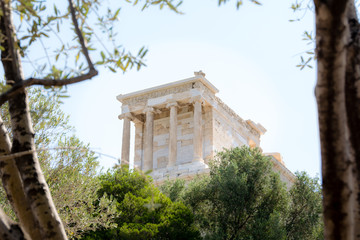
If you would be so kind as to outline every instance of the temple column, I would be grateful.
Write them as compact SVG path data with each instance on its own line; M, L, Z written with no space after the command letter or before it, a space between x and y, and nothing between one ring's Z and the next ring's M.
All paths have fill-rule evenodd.
M169 139L169 157L168 166L174 166L176 165L177 155L177 106L178 106L176 102L171 103L167 104L167 108L170 108L170 120Z
M144 123L138 119L134 117L133 121L135 126L135 137L134 156L134 168L143 170L143 151L144 153L143 147L144 127Z
M202 146L202 100L200 99L195 99L194 101L193 99L194 111L194 127L193 125L194 132L193 145L194 149L194 153L193 162L198 161L203 161Z
M123 127L122 146L121 161L121 165L126 164L130 164L129 160L130 156L130 134L131 126L130 122L132 119L133 118L131 113L126 113L121 116L121 117L123 120Z
M144 154L143 171L145 172L153 169L153 137L154 117L154 108L150 107L149 107L145 109L146 118L145 122L145 126L144 147Z

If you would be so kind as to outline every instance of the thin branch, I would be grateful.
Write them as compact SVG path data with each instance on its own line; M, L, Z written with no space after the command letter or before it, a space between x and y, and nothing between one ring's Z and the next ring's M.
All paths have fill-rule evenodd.
M86 80L88 80L97 75L99 73L95 69L89 55L88 50L86 46L86 42L79 27L76 17L73 0L69 0L69 5L73 23L74 25L75 31L79 39L81 45L82 51L85 57L89 67L89 72L85 74L75 77L67 79L48 79L34 78L30 78L26 80L17 82L12 86L12 88L0 95L0 106L10 99L12 97L19 91L25 88L33 85L50 86L63 86L80 82Z
M40 22L43 23L43 27L40 29L38 30L40 31L46 27L56 36L62 45L66 45L65 44L55 30L52 29L49 25L49 23L43 22L45 21L41 19L43 18L39 18ZM60 17L56 17L59 19L62 18L66 18L69 13L66 14ZM26 22L29 27L32 28L32 25L28 22L30 21L25 20L24 22ZM13 11L19 14L20 16L20 12L16 11Z
M51 61L49 55L45 46L41 38L39 38L39 40L43 48L47 59L50 67L51 67L52 63L51 65Z
M36 68L31 60L27 54L24 56L29 60L29 64L31 65L35 72L37 72L39 74L38 70ZM27 61L22 61L25 62Z
M1 29L3 33L6 38L5 43L6 41L6 46L2 46L6 48L6 51L2 51L2 62L9 67L11 67L11 71L15 74L14 79L8 79L5 72L6 81L15 81L15 83L21 82L23 78L22 76L22 72L17 69L22 69L21 66L19 50L15 48L16 40L16 36L14 33L13 25L11 17L10 7L10 3L8 1L4 1L2 0L1 3L1 7L3 15L2 17L3 19L2 29ZM10 59L4 59L3 52L8 54L9 57L10 55Z
M27 87L35 85L47 86L51 87L52 86L63 86L72 84L91 79L93 77L97 75L99 73L94 69L90 69L90 71L86 74L80 75L80 76L67 79L49 79L31 78L16 84L12 86L12 88L0 95L0 106L10 99L12 97L19 91Z
M20 157L31 154L35 152L38 152L52 150L73 150L88 151L111 158L118 160L120 159L113 156L96 151L87 148L71 147L54 147L52 148L41 148L33 150L29 150L6 155L0 156L0 162L2 161L9 160L11 159Z
M33 150L29 150L15 153L6 155L0 156L0 161L2 161L16 158L31 154L32 154L35 152L45 151L50 150L63 150L67 149L74 150L83 150L81 151L87 150L86 148L68 147L55 147L53 148L41 148Z
M79 39L79 41L81 45L82 51L84 55L89 66L90 71L93 70L95 70L94 66L90 58L86 44L86 42L79 27L76 17L75 11L74 4L72 0L68 0L69 2L69 6L72 18L73 23L74 25L75 31Z
M108 49L107 49L105 45L98 36L94 30L93 33L100 43L104 49L109 55L111 54ZM101 19L100 15L97 13L98 12L94 10L95 15L100 19ZM91 28L86 22L85 20L85 25L86 23L87 27ZM108 30L106 27L105 29L107 32L108 34Z
M93 77L97 75L99 73L94 69L90 69L88 73L75 77L74 77L67 79L50 79L32 78L32 77L24 81L24 83L20 86L18 87L28 87L33 85L50 86L63 86L72 84L91 79ZM0 106L1 104L1 94L0 96Z

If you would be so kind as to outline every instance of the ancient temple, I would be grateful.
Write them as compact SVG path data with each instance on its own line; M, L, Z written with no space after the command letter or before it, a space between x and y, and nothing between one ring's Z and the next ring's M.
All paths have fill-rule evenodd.
M204 73L200 71L193 77L147 89L117 96L118 100L122 103L122 112L118 119L123 119L123 129L121 163L128 163L133 161L132 165L144 171L152 170L151 175L156 183L160 183L165 180L179 178L190 179L199 174L205 174L209 172L208 161L224 148L228 148L246 145L252 147L260 147L260 137L267 131L261 124L248 120L244 120L217 97L218 89L207 80ZM282 180L289 184L294 180L293 174L287 169L278 153L271 153L274 167L280 174ZM131 121L135 124L134 159L130 161L130 151Z

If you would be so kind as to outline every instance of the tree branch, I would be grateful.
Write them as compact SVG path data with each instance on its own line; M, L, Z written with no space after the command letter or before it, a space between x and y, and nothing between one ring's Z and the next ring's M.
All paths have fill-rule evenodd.
M19 50L16 46L16 42L17 40L15 35L13 35L14 31L14 28L12 23L11 14L9 3L9 1L1 0L1 7L3 15L1 17L1 30L2 36L6 38L1 44L5 50L1 52L1 57L4 67L10 69L7 71L5 71L5 76L7 83L17 83L23 81L22 74L22 69L21 62L19 58L20 54L19 55Z
M68 0L73 23L75 28L75 31L79 39L79 41L81 45L82 51L85 57L89 67L90 71L93 70L95 70L94 66L90 58L86 44L85 38L84 40L81 30L80 32L80 30L76 17L74 4L72 0Z
M97 75L98 73L95 69L91 69L87 74L85 74L75 77L67 79L48 79L34 78L30 78L24 81L18 83L12 86L9 90L5 92L0 95L0 106L10 99L11 98L17 93L27 87L35 85L48 86L63 86L72 84L88 80Z
M88 150L87 148L71 147L55 147L53 148L41 148L34 150L30 150L19 152L18 152L11 154L0 156L0 162L3 161L20 157L31 154L37 152L52 150L77 150L84 151ZM92 150L91 152L93 152Z
M10 99L12 97L21 90L25 88L33 85L50 86L63 86L72 84L91 79L93 77L97 75L98 73L94 66L92 62L86 45L86 41L83 36L78 24L76 17L75 9L73 1L69 0L69 5L72 19L77 37L78 36L82 51L85 57L88 64L89 69L88 73L75 77L67 79L52 79L32 78L22 81L16 81L12 88L5 92L0 95L0 106ZM12 56L9 62L13 63L14 56ZM12 52L14 51L9 51Z
M27 236L24 236L24 234L21 229L19 225L15 223L9 218L6 216L2 209L0 209L0 238L4 240L20 240L31 239Z
M39 162L36 153L14 159L21 179L22 185L25 191L25 199L30 205L30 210L36 220L36 225L31 226L31 228L36 228L40 231L41 237L35 239L57 239L62 240L67 239L65 231L57 212L44 177L41 171ZM34 139L34 133L32 127L26 90L23 87L13 98L9 100L9 110L13 132L13 139L11 152L14 153L35 148ZM5 51L1 52L5 76L6 81L11 81L15 84L22 84L24 77L21 65L21 58L18 47L13 43L17 43L16 33L12 19L11 1L0 0L3 15L2 13L0 24L1 33L6 33L6 39L4 47ZM6 58L12 56L10 60Z

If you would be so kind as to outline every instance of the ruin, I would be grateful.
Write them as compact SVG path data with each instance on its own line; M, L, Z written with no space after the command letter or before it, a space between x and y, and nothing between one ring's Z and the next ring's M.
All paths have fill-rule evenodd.
M260 137L267 131L261 124L248 120L244 120L216 96L218 89L207 80L203 71L195 72L194 77L122 95L118 95L117 99L122 103L121 113L118 118L123 120L123 129L121 163L129 163L145 172L150 170L155 183L159 184L165 180L178 178L191 179L197 175L209 173L208 161L224 148L238 147L244 145L251 147L260 147ZM282 179L289 187L294 180L294 176L285 166L279 153L264 154L270 156L275 170L279 172ZM130 160L130 152L131 120L135 126L134 159Z

